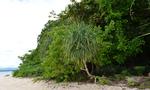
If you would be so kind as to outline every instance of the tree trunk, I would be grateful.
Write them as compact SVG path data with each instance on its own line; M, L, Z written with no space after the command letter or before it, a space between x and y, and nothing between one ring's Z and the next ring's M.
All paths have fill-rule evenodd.
M89 71L87 67L86 61L84 60L83 59L84 68L86 69L84 69L86 72L89 78L90 76L90 79L94 79L95 84L96 82L96 76L92 75Z

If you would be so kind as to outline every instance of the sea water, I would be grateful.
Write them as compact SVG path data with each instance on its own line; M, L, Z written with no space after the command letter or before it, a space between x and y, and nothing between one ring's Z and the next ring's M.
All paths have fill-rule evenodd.
M2 76L11 75L13 71L0 71L0 76Z

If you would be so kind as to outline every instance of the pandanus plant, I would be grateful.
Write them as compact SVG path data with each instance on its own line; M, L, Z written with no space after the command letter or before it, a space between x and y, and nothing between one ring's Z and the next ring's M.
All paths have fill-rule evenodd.
M87 74L89 78L94 79L95 79L95 76L90 73L88 68L87 66L87 62L90 62L91 63L95 61L96 54L98 49L96 41L96 35L93 31L94 29L95 28L89 25L87 25L82 22L83 23L73 24L73 25L70 29L68 33L68 35L66 39L65 40L65 54L69 59L71 61L75 62L78 68L79 66L80 70L84 70Z

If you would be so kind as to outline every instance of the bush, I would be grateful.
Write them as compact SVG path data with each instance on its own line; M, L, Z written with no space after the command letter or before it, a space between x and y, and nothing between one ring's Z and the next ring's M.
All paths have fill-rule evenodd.
M101 77L96 77L98 83L100 83L102 85L108 84L106 85L110 84L110 81L107 77L103 76Z
M127 78L127 85L130 86L138 86L139 84L134 78L128 77Z
M147 67L143 66L138 66L134 67L134 69L136 73L136 75L143 75L145 71L145 68Z
M121 74L121 75L126 76L130 76L132 74L129 72L130 71L126 69L122 71Z

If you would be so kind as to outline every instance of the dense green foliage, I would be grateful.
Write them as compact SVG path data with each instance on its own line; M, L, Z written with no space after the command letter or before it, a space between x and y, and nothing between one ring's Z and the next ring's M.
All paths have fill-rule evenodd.
M54 79L58 81L69 81L91 79L94 77L105 75L112 75L120 73L126 75L141 75L149 73L150 58L147 53L150 53L150 45L149 41L150 37L149 34L150 30L150 1L148 0L95 0L81 0L81 2L77 2L72 0L72 4L68 5L65 11L59 14L59 18L55 21L51 20L48 21L38 38L38 45L36 49L27 54L20 58L23 63L19 66L19 70L14 72L14 76L29 77L38 76L44 79Z

